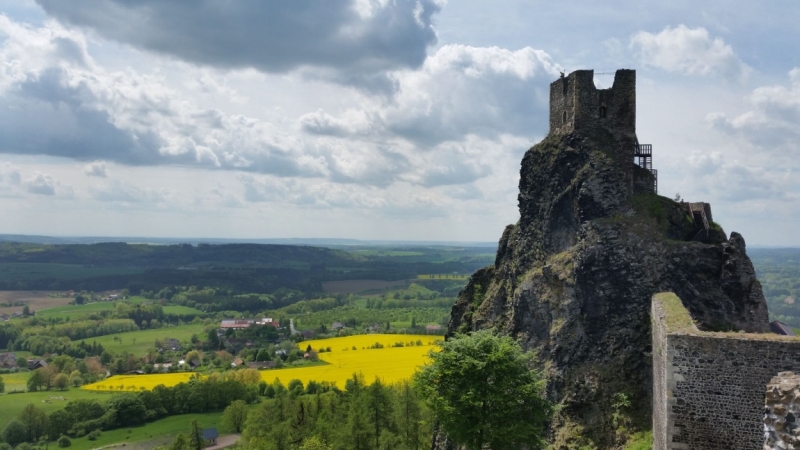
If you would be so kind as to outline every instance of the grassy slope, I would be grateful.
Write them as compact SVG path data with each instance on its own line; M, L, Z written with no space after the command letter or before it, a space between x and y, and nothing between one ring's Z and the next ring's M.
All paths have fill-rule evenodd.
M138 442L156 440L161 442L152 442L153 446L166 442L170 442L178 432L188 433L192 419L197 421L201 428L215 427L222 434L222 412L215 413L191 414L172 416L137 427L131 428L124 428L102 432L100 437L94 441L90 441L86 437L73 439L70 450L87 450L98 448L117 443L124 443L128 444Z
M85 341L90 344L95 341L111 352L120 352L125 351L136 354L138 356L143 356L149 348L153 347L156 339L164 341L169 338L177 339L181 341L190 339L193 333L202 338L203 330L203 324L190 324L181 326L135 331L85 339ZM116 336L122 339L121 343L112 339Z
M29 376L30 376L30 372L17 372L19 373L0 374L4 382L5 386L5 392L20 391L26 390L27 381ZM18 352L14 352L17 354L17 357L20 357Z
M201 315L204 313L197 309L186 306L174 305L168 305L163 307L163 313L180 316L187 315Z
M92 314L100 313L102 311L113 311L116 302L96 302L83 305L70 305L51 308L36 311L36 315L43 318L52 317L69 317L70 319L74 319Z
M103 432L98 440L90 441L86 437L73 439L70 449L79 450L97 448L116 443L131 443L158 439L164 442L169 442L180 431L187 432L192 419L197 419L202 428L215 427L222 433L221 421L222 411L213 413L192 414L173 416L132 428L125 428ZM107 400L111 394L91 392L73 388L66 391L54 391L7 395L0 395L0 424L5 424L17 417L20 411L28 404L32 404L48 413L64 407L69 400L86 398L90 399ZM54 400L50 396L62 396L67 400ZM51 400L45 404L44 400ZM159 444L154 441L153 445Z
M0 424L5 424L17 417L20 411L28 404L32 404L48 413L64 407L68 400L89 398L103 401L109 398L109 394L88 391L77 388L72 388L65 391L52 390L50 391L31 392L20 394L4 394L0 395ZM51 397L64 397L65 400L52 399ZM51 403L46 403L47 399Z

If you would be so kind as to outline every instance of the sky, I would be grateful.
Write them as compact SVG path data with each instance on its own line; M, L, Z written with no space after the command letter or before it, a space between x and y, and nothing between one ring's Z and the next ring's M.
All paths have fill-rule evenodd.
M221 238L340 238L384 240L497 241L506 225L518 221L517 197L520 162L525 151L547 134L549 85L562 70L595 69L595 85L609 88L617 68L637 69L637 133L640 142L652 144L661 195L711 203L714 218L725 230L742 232L749 245L800 246L800 180L800 7L796 1L546 2L526 0L368 0L240 1L118 0L0 0L0 233L63 236L111 236Z

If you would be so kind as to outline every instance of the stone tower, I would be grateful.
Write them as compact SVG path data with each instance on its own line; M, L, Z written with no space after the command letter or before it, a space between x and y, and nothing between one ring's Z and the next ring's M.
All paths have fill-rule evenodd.
M655 191L655 172L652 168L650 145L640 146L636 134L636 71L627 69L621 69L616 71L612 87L607 89L597 89L594 84L594 70L577 70L551 83L550 88L550 101L549 134L569 134L575 132L588 132L598 127L602 127L611 133L618 143L615 153L617 164L632 188L640 180L646 187L651 183L646 173L636 174L632 163L635 157L639 158L638 166L647 169L653 177L652 184Z

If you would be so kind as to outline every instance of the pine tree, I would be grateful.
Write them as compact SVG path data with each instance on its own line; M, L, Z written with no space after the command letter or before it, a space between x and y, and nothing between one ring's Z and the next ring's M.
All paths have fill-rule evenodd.
M188 450L203 450L205 447L205 443L203 438L202 433L196 420L192 420L191 425L191 431L189 437L189 443Z
M380 433L390 425L390 416L391 400L388 391L376 376L375 381L366 389L366 400L368 409L370 428L373 433L372 437L375 443L374 448L379 448Z

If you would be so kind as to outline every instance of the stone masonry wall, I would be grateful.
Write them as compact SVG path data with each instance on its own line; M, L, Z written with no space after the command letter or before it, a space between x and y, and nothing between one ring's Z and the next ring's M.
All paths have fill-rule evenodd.
M678 449L727 450L762 449L764 444L764 407L766 386L780 371L800 371L800 339L769 334L724 333L701 332L695 327L674 327L670 325L675 305L665 306L656 295L653 299L652 308L653 330L653 366L654 370L653 413L654 450ZM673 295L681 308L680 300Z
M800 377L792 372L782 372L771 380L766 390L764 426L765 437L764 450L791 450L800 449L800 408Z

